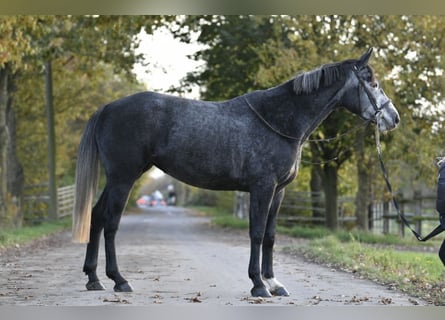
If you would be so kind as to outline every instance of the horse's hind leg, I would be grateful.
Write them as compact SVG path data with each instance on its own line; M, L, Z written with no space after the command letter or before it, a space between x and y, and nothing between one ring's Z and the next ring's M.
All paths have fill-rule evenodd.
M104 226L103 215L104 209L104 205L106 202L106 195L107 193L105 189L99 200L93 209L92 216L90 232L90 238L87 247L86 255L83 270L88 277L88 282L85 287L89 290L104 290L105 288L98 278L96 273L98 261L98 253L100 241L100 237Z
M111 187L109 183L105 188L99 200L93 209L91 225L90 240L87 246L87 251L83 270L88 276L88 282L85 287L89 290L104 290L105 288L99 279L96 272L98 261L98 253L100 241L101 231L104 230L106 261L106 275L115 282L114 290L121 292L131 292L132 288L128 283L120 274L118 269L114 243L116 234L120 220L121 215L124 208L133 183L125 183Z
M269 213L267 221L266 228L263 241L262 254L263 252L262 261L262 276L264 281L269 285L271 294L278 296L289 296L289 293L284 286L274 277L273 266L273 250L275 239L275 231L276 217L284 195L284 188L274 195L272 204Z
M133 291L132 288L127 281L121 275L118 269L115 245L115 237L119 224L121 216L127 202L129 193L133 185L135 179L133 180L127 180L127 182L122 182L114 183L110 180L107 184L108 188L107 211L106 210L104 230L106 261L106 275L115 282L114 290L117 292L129 292Z

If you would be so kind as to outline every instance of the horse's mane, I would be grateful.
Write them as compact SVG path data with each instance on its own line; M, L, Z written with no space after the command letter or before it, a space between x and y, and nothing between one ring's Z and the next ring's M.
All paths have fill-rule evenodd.
M322 86L328 86L335 82L344 78L345 76L344 67L343 69L342 63L335 63L333 64L325 64L318 68L311 71L300 73L293 81L293 88L296 94L308 94L315 90L319 89Z
M308 94L324 86L329 86L335 82L344 79L345 75L344 64L353 62L353 60L347 60L337 63L332 63L323 65L311 71L301 73L294 78L293 83L293 88L296 94ZM368 65L366 67L360 70L360 74L369 82L375 82L375 77L373 69Z

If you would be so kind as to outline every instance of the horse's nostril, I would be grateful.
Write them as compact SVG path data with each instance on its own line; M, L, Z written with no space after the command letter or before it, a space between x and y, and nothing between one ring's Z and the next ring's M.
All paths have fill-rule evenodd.
M395 124L399 124L400 123L400 119L399 115L396 115L395 122Z

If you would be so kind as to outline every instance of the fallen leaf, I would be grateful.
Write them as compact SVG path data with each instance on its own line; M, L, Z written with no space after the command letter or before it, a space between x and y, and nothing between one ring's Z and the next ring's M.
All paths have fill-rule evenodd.
M110 299L108 298L104 298L103 301L104 302L118 303L127 304L131 304L131 302L116 295L113 296L115 297Z

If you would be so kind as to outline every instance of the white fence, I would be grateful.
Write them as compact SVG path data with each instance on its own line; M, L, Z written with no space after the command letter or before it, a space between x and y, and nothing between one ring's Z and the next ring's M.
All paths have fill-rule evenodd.
M26 187L22 206L25 218L30 217L29 219L34 221L37 220L44 220L48 218L49 197L48 192L48 185L45 183ZM58 219L72 214L74 203L74 199L75 185L67 185L69 186L58 187L57 191Z
M287 192L283 201L278 218L279 223L286 225L303 224L318 224L324 225L325 219L324 197L323 194L315 194L317 198L317 205L313 206L314 194L307 192L292 192ZM420 191L407 195L400 194L396 196L401 211L416 231L421 234L427 233L432 230L438 223L438 214L435 209L436 194L425 191L422 193ZM368 221L369 229L376 233L405 235L406 228L399 217L397 212L389 200L386 202L375 201L368 206ZM355 197L339 197L337 210L339 225L344 226L345 224L354 225L356 220L355 213ZM318 215L314 216L315 211Z
M67 216L72 214L74 203L75 185L70 185L68 186L60 187L57 189L58 207L58 218L62 217Z

